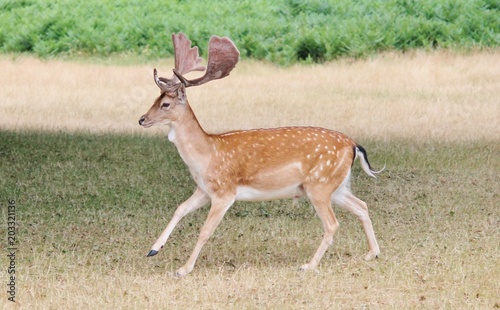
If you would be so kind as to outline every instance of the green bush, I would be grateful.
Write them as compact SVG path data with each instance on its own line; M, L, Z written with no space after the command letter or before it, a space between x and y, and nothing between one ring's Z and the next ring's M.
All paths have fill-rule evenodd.
M240 49L242 57L269 61L287 66L298 61L317 62L328 61L342 56L359 57L386 50L449 48L464 50L475 48L498 48L500 40L500 8L497 0L370 0L353 1L349 0L316 0L310 1L288 0L267 1L263 0L189 1L147 2L135 0L81 1L7 0L0 4L0 52L7 53L28 52L41 57L76 54L105 56L118 53L131 53L150 58L171 57L173 50L167 34L180 31L185 32L204 54L206 43L212 34L231 37Z

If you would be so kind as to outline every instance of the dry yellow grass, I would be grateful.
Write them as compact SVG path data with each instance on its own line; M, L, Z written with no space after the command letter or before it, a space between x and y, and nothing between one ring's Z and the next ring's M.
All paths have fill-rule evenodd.
M188 90L190 102L204 128L210 132L291 125L319 126L341 131L355 138L368 137L383 139L402 137L423 140L469 141L479 139L500 140L500 102L498 98L500 91L500 52L494 51L468 55L459 55L443 51L434 53L386 54L364 60L335 62L323 65L280 68L267 64L251 62L240 63L229 78ZM170 76L171 61L142 65L116 66L50 60L44 61L21 57L14 60L4 57L0 59L0 85L1 101L0 128L12 129L33 128L49 130L81 130L97 132L146 132L137 125L137 120L149 108L159 91L152 80L152 68L157 67L162 75ZM165 132L164 128L155 132Z

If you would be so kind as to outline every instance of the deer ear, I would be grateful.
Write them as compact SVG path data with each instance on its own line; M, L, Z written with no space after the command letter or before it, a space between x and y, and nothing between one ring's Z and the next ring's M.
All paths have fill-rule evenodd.
M177 89L177 96L180 102L180 103L185 105L187 102L186 92L185 85L182 83L180 83L178 88Z

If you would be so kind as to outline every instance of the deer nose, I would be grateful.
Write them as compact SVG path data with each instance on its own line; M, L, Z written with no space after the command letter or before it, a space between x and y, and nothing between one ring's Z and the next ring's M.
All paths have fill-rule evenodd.
M139 120L139 125L142 125L145 120L145 118L143 115Z

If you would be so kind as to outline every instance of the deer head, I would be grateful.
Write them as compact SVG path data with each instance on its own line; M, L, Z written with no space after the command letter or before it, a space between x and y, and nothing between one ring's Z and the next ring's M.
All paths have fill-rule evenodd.
M157 70L154 68L154 79L156 84L160 89L161 93L147 113L142 116L139 121L140 125L146 128L154 125L169 124L178 120L189 109L185 91L186 87L196 86L201 85L215 79L220 79L228 76L231 71L235 66L239 59L239 52L236 47L230 39L225 37L212 36L209 42L208 63L207 68L200 63L204 60L198 56L198 47L191 47L191 42L183 33L172 34L172 39L174 47L175 61L174 75L170 78L158 77ZM193 71L203 71L206 70L205 74L199 78L191 80L186 79L183 75Z

